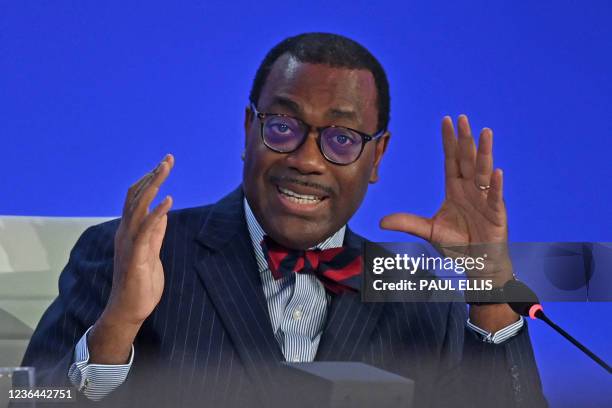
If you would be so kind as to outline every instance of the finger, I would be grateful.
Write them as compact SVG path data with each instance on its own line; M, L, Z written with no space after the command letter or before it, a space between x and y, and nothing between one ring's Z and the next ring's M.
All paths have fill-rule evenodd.
M135 195L136 197L140 191L145 183L149 181L153 174L152 172L148 172L133 184L129 188L125 200L123 210L124 217L130 216L129 215Z
M140 224L148 213L148 208L158 192L160 187L169 175L171 169L174 164L174 160L172 155L167 155L157 168L153 175L143 186L138 196L135 197L132 203L131 212L130 229L133 231L137 231Z
M492 141L492 131L486 127L480 134L476 159L475 183L479 186L490 186L493 168Z
M442 131L445 160L445 172L446 178L456 178L460 177L459 163L457 159L457 140L454 129L452 119L448 116L444 116L442 123Z
M493 173L491 177L491 186L487 198L487 202L490 208L496 212L503 212L504 207L503 194L503 171L500 169L496 169Z
M174 164L174 159L172 155L168 154L160 162L152 171L149 178L141 185L139 191L137 191L134 197L132 203L134 207L140 199L142 195L151 184L154 184L160 175L164 171L163 167L168 165L170 170Z
M133 198L130 209L130 214L129 227L132 232L137 232L139 227L143 220L149 212L149 206L159 191L159 188L164 181L168 178L171 168L174 164L174 159L172 155L166 155L152 173L151 178L146 181L142 186L139 193Z
M153 229L150 240L150 244L152 248L155 253L159 253L162 245L165 234L167 223L168 216L166 212L157 223Z
M161 220L166 216L172 205L173 201L171 196L166 196L144 219L139 228L136 243L149 242L153 233L159 232L158 225Z
M157 172L160 166L163 162L167 160L168 155L166 155L156 166L153 170L149 172L144 175L136 182L130 186L127 193L123 208L124 218L126 218L130 215L134 205L134 203L137 198L141 193L143 188L150 182L152 178Z
M380 222L380 227L383 229L404 232L421 238L426 240L430 240L432 227L431 220L417 215L404 213L396 213L384 217Z
M473 137L472 137L467 115L460 115L457 122L458 132L458 157L461 175L462 178L467 179L473 179L475 170L475 165L476 149Z

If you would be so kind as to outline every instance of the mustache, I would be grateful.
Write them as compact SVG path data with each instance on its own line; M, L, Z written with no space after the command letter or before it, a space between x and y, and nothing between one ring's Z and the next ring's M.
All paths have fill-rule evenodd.
M328 186L314 182L297 178L290 176L270 176L270 181L275 184L286 183L291 183L300 185L320 190L328 195L334 195L334 192L332 188Z

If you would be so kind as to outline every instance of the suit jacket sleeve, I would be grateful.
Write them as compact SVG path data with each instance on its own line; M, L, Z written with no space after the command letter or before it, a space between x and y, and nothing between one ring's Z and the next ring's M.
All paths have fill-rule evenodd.
M59 294L43 315L31 339L23 360L22 365L36 367L37 386L72 386L68 377L68 371L73 359L76 344L90 326L94 324L105 307L111 289L113 266L114 236L118 223L118 219L86 229L72 250L68 262L59 278Z
M499 344L486 343L474 332L466 326L467 312L465 304L456 302L451 304L447 326L446 337L442 351L441 364L436 388L439 396L434 406L438 407L455 407L459 406L472 407L518 408L527 407L548 407L543 394L541 383L528 332L527 321L517 335Z

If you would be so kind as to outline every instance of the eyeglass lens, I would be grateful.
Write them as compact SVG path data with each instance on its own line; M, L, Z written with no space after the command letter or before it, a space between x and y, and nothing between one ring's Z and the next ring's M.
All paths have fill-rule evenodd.
M263 138L266 145L277 152L286 153L292 152L298 148L308 134L308 128L302 123L294 118L282 116L268 116L263 123ZM356 160L361 153L363 141L361 135L351 130L341 127L330 127L325 129L321 133L321 149L325 157L330 161L341 164L347 164Z

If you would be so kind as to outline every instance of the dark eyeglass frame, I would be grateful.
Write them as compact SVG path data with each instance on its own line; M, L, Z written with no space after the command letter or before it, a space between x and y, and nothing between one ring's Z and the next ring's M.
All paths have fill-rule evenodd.
M251 103L250 107L260 122L260 136L265 146L271 150L278 153L291 153L298 150L306 141L310 132L314 129L317 131L317 144L322 155L327 161L337 165L343 166L351 164L357 161L361 156L365 147L367 142L378 139L385 134L386 129L382 129L374 134L372 135L350 128L343 126L332 125L321 127L315 127L307 123L300 119L290 115L259 112L253 103ZM281 151L269 146L264 137L264 121L267 117L284 117L292 119L303 125L308 130L301 141L293 150L287 151ZM341 163L333 160L328 157L323 150L321 143L321 135L323 131L330 128L337 128L349 130L359 135L362 139L361 148L355 159L347 163Z

